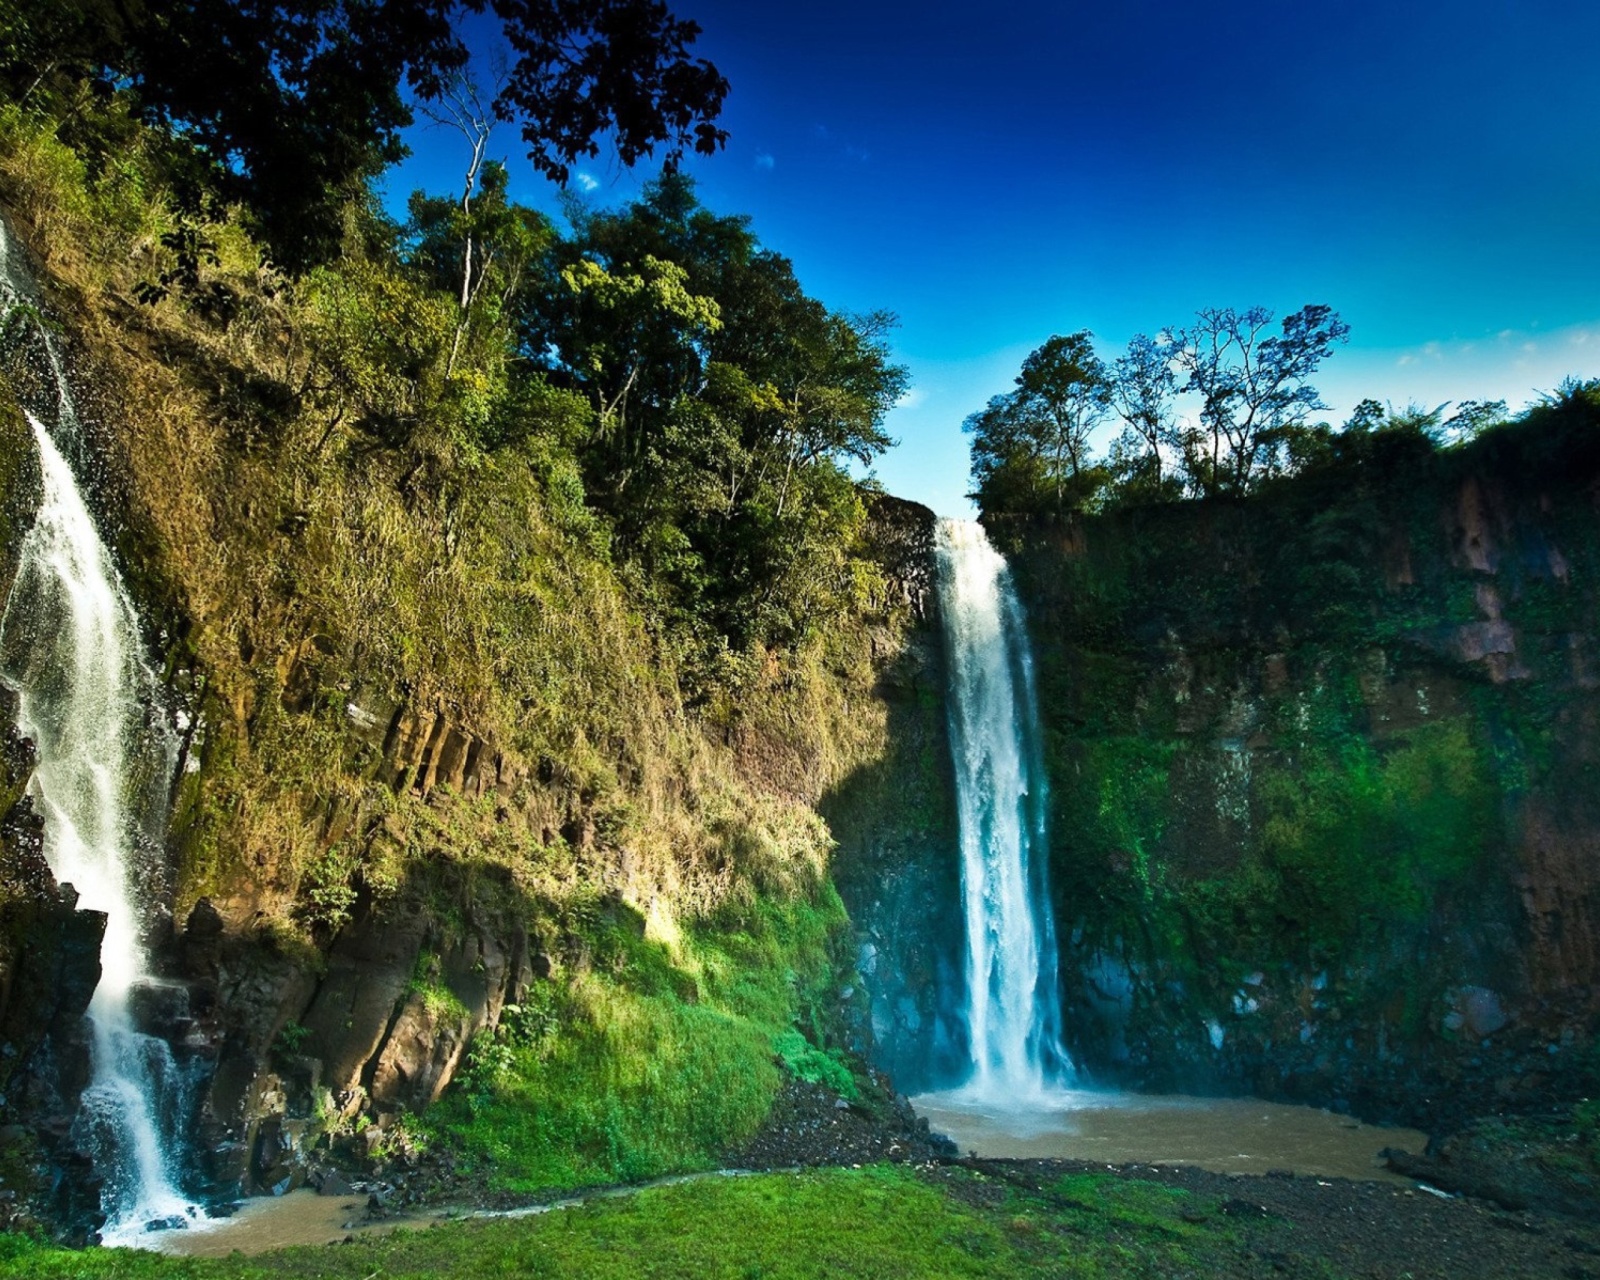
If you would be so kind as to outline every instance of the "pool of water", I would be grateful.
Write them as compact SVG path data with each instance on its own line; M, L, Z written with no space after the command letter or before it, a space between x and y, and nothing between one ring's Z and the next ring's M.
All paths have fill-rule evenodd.
M924 1094L911 1099L918 1114L927 1118L932 1129L950 1137L962 1151L995 1158L1062 1158L1117 1164L1186 1164L1226 1174L1259 1174L1282 1170L1310 1176L1389 1181L1411 1185L1411 1181L1385 1168L1378 1153L1387 1146L1422 1153L1428 1138L1416 1130L1370 1126L1328 1111L1245 1098L1214 1098L1060 1090L1019 1101L974 1097L962 1091Z
M266 1196L244 1200L230 1216L199 1221L187 1229L158 1231L125 1243L177 1256L220 1257L237 1250L250 1254L299 1245L316 1245L339 1241L349 1234L383 1232L402 1226L427 1225L433 1218L367 1220L365 1195L322 1196L310 1190L298 1190L279 1197Z
M153 1232L132 1242L133 1246L176 1256L219 1257L237 1251L250 1255L293 1246L331 1244L349 1236L382 1234L401 1229L415 1229L453 1221L521 1218L574 1208L591 1201L626 1197L645 1187L668 1186L705 1179L752 1176L748 1170L728 1169L666 1176L643 1183L595 1189L561 1199L506 1209L447 1206L412 1211L375 1220L367 1217L365 1196L322 1196L306 1188L278 1197L266 1196L244 1200L228 1217L202 1220L189 1229Z

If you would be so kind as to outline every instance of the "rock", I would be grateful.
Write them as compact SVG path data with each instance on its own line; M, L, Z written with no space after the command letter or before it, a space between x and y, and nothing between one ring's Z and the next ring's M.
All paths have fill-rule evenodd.
M317 1187L317 1193L322 1196L338 1196L347 1197L355 1194L354 1190L342 1173L336 1170L328 1170L322 1176Z

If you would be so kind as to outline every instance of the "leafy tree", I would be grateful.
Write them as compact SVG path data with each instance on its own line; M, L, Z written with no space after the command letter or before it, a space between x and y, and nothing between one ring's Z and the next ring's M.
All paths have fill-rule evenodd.
M1508 420L1507 403L1503 400L1490 401L1463 401L1457 407L1456 412L1442 424L1458 441L1468 441L1475 438L1483 432Z
M793 639L827 612L822 603L849 587L843 569L823 569L847 548L862 514L845 466L868 465L890 443L882 419L906 387L905 372L888 357L886 315L845 316L804 294L789 260L762 247L744 218L719 216L699 206L688 178L667 174L634 204L618 212L574 211L574 235L556 248L554 265L522 315L522 348L560 384L582 391L594 406L594 430L582 456L590 493L615 524L622 551L668 592L686 627L699 630L706 663L724 649Z
M1204 494L1247 492L1259 478L1281 468L1287 431L1304 423L1307 414L1326 407L1309 380L1334 345L1348 340L1349 327L1331 308L1321 304L1307 306L1281 320L1279 334L1270 332L1274 314L1265 307L1208 309L1198 313L1194 324L1171 333L1173 359L1185 380L1182 390L1201 396L1200 428L1185 437L1185 465L1191 485Z
M399 132L413 120L407 97L439 101L469 62L460 19L492 12L514 57L489 109L497 120L517 121L535 169L565 183L572 164L610 138L621 160L630 165L664 147L670 164L687 146L709 154L726 140L714 123L728 86L712 65L689 54L700 28L673 15L662 0L166 0L7 0L19 32L0 45L0 79L16 96L65 89L84 77L134 96L149 121L174 123L210 165L209 183L229 199L243 199L254 209L281 263L296 269L327 258L339 244L339 207L357 185L404 154Z
M1388 416L1387 410L1381 402L1371 398L1366 398L1359 402L1344 426L1344 431L1353 435L1368 432L1380 426Z
M547 248L553 235L547 220L536 211L508 201L508 173L501 163L489 161L470 166L462 196L457 200L415 193L409 202L412 263L422 267L437 286L455 295L457 314L446 372L453 375L474 322L499 334L506 329L513 301L523 286L530 267Z
M1011 392L991 399L986 408L966 418L962 429L973 436L972 471L976 489L974 496L983 510L1062 514L1083 505L1103 477L1091 469L1090 436L1111 413L1113 386L1108 370L1093 350L1091 333L1083 331L1053 337L1026 357Z
M1181 496L1177 484L1165 474L1164 452L1176 452L1182 445L1174 414L1177 380L1172 365L1172 351L1167 344L1140 333L1130 341L1127 351L1114 362L1111 387L1113 406L1126 427L1122 437L1113 444L1112 467L1119 495L1140 500L1162 500Z

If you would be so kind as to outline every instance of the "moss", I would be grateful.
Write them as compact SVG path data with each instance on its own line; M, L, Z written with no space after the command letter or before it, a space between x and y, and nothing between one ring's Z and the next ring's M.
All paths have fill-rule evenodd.
M711 1165L720 1153L746 1140L765 1119L780 1082L774 1043L784 1036L827 1043L829 994L837 984L831 941L847 922L835 894L826 886L811 898L762 899L682 932L674 948L645 936L643 922L623 908L595 901L566 917L565 926L580 933L589 957L588 969L564 974L538 989L533 1003L508 1014L498 1032L474 1044L468 1075L426 1119L435 1139L457 1145L467 1163L497 1187L518 1192L640 1178ZM837 1056L813 1047L796 1068L849 1072Z
M39 500L39 481L37 451L33 436L4 376L0 373L0 601L7 599L16 569L15 558L22 537L30 526Z

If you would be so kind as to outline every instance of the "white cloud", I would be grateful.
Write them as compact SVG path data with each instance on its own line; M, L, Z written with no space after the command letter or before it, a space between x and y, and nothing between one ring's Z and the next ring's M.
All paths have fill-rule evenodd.
M597 190L600 185L599 180L587 172L579 171L576 175L576 181L583 191L590 192Z
M757 169L765 171L770 171L774 169L776 163L775 158L770 152L760 151L755 156L754 164Z
M1505 400L1513 411L1556 387L1568 375L1584 378L1600 375L1600 325L1592 322L1546 332L1512 328L1490 333L1473 341L1457 338L1430 341L1399 349L1348 348L1329 360L1313 381L1331 408L1325 416L1329 422L1341 422L1361 399L1367 396L1395 406Z

